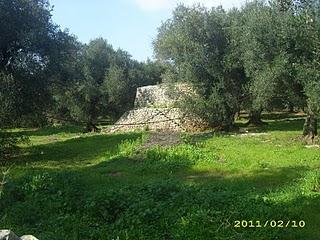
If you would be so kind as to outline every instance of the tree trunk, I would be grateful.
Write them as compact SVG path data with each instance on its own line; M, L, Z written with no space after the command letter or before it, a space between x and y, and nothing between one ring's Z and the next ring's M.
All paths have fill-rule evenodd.
M312 141L313 142L315 137L317 136L317 120L316 116L312 113L308 113L307 117L306 118L303 130L303 134L307 139Z
M289 104L288 109L289 114L290 113L294 113L295 112L294 109L294 105L293 104Z
M90 104L88 114L87 124L86 129L88 132L98 132L101 130L96 126L97 122L97 119L98 115L97 111L97 107L99 100L100 99L96 96L92 98Z
M236 113L234 115L234 120L236 120L240 119L241 111L240 107L237 107Z
M235 113L231 114L221 122L217 124L210 125L210 127L214 128L217 132L218 131L228 132L233 130L236 129L235 122Z
M86 127L86 131L89 132L100 132L100 130L94 123L90 122L88 122Z
M250 110L249 116L249 120L247 124L249 125L253 125L258 126L263 124L265 123L261 120L261 116L262 110L252 110L251 112Z

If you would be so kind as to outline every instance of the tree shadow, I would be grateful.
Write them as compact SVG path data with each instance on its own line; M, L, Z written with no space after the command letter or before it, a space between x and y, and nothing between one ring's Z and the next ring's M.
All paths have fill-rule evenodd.
M262 118L265 120L271 120L288 119L300 119L305 117L306 115L302 113L298 113L280 112L272 112L268 113L262 113Z
M121 178L135 178L134 184L141 182L145 178L160 180L159 181L173 177L177 179L181 182L189 182L195 184L212 186L213 182L215 187L220 186L226 186L228 189L238 191L246 190L263 191L274 189L287 185L289 185L297 179L303 177L305 173L312 169L307 166L277 167L271 167L267 169L262 167L244 175L240 170L227 170L227 168L218 166L215 162L210 170L195 170L194 166L198 163L192 159L190 159L185 155L168 155L164 153L159 157L162 159L151 159L147 157L135 156L131 157L121 156L117 156L108 161L105 161L93 166L81 170L85 172L90 171L101 173L104 176L121 182Z
M83 127L79 126L69 125L65 125L61 126L57 126L55 127L53 126L41 128L28 129L24 129L20 131L19 131L16 133L20 135L31 136L47 136L64 133L67 134L75 133L79 133L79 134L83 132Z
M236 122L236 126L241 130L245 130L251 132L275 131L302 131L305 115L301 113L276 112L271 112L269 113L263 113L262 116L262 120L267 124L264 124L260 126L248 126L246 122L240 121L242 122ZM247 114L242 114L242 119L248 119L248 118Z
M304 118L284 118L282 119L268 120L266 124L259 126L249 126L245 123L241 122L237 122L236 125L240 130L235 132L239 132L243 131L254 132L262 132L283 131L300 131L302 132L304 122Z
M92 161L99 157L107 159L114 154L119 153L119 146L125 141L134 141L142 138L142 133L126 133L128 134L106 135L80 136L79 137L60 142L56 142L47 144L26 147L23 155L20 155L10 160L8 164L19 163L17 164L27 163L41 162L45 164L48 162L56 162L57 165L62 164L68 165L85 161L87 165ZM50 163L47 165L51 165L54 163Z
M215 136L223 136L233 134L254 133L273 132L277 131L286 132L291 132L302 131L304 123L304 118L297 116L293 114L285 113L270 113L265 115L266 117L262 120L268 120L267 124L259 126L248 126L246 122L235 122L235 130L228 132L209 131L198 133L193 134L189 134L189 135L187 140L193 142L198 142L207 140Z
M266 125L260 127L259 130L263 132L276 131L300 131L302 132L304 121L304 119L298 118L296 119L281 119L270 122Z

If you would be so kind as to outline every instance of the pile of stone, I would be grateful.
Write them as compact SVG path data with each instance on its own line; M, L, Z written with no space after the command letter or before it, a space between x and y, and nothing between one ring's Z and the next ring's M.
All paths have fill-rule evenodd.
M181 132L198 131L202 130L207 126L199 119L197 119L186 114L179 108L177 103L187 94L195 94L192 88L186 84L178 84L174 85L160 84L161 85L147 86L139 88L137 90L134 106L134 109L127 112L121 117L109 131L113 133L116 132L123 132L137 130L163 131L168 132Z
M16 234L9 230L0 230L0 240L38 240L38 239L31 235L25 235L21 237L18 237Z

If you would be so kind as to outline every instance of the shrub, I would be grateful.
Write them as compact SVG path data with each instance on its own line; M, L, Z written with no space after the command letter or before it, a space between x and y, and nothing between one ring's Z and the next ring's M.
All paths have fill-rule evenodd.
M17 145L21 143L26 143L29 141L28 137L24 136L18 136L13 133L8 132L0 129L0 162L2 159L2 161L7 159L17 152L19 149L19 147Z

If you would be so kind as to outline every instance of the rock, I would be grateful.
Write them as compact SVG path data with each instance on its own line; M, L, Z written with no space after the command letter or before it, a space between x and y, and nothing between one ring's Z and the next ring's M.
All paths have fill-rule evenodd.
M306 145L305 147L310 149L311 148L319 148L320 146L320 145Z
M0 230L0 240L22 240L17 236L12 232L13 231L8 230Z
M22 240L38 240L38 239L31 235L25 235L20 238Z
M21 237L21 238L14 234L12 231L8 230L0 230L0 240L38 240L38 239L31 235L25 235Z

